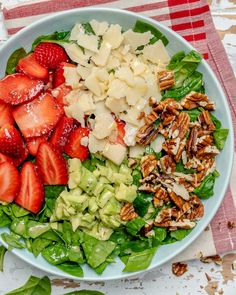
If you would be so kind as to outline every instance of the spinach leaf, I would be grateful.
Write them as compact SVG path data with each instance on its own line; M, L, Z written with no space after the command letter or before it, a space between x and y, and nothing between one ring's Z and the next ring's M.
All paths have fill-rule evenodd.
M77 277L83 277L83 271L80 265L76 263L68 262L64 262L64 263L57 265L56 266L56 267L65 272Z
M87 262L92 268L96 268L97 267L104 262L105 262L106 258L111 254L114 249L116 245L114 242L110 241L101 241L94 238L88 235L85 235L83 244L82 245L87 261Z
M183 162L181 161L177 163L176 164L176 172L178 172L186 174L192 174L196 172L195 169L186 169L184 166Z
M143 270L147 268L150 264L154 255L155 255L157 248L150 248L152 249L147 249L141 252L137 253L132 253L129 257L125 267L123 270L125 272L131 272Z
M68 40L70 36L70 31L58 32L57 31L53 34L55 34L56 40Z
M67 186L61 185L46 185L45 187L44 185L45 193L45 205L46 203L45 213L47 217L51 217L51 216L53 213L54 208L56 199L57 199L60 194L66 187Z
M172 57L167 67L168 70L172 70L175 69L180 62L185 56L185 55L184 51L180 51L178 52L172 56Z
M46 232L41 235L40 238L42 238L52 241L60 243L64 242L63 241L60 237L55 231L51 230L50 230Z
M31 238L36 238L40 236L44 233L50 230L51 228L49 223L43 223L35 221L34 222L33 220L28 222L28 233Z
M171 237L168 235L167 235L165 239L160 243L163 245L170 244L176 242L176 239Z
M16 67L20 59L26 56L26 50L25 52L24 48L18 48L20 49L16 49L10 56L7 62L5 74L8 75L12 74L16 72Z
M2 272L3 271L4 257L7 250L4 246L0 246L0 271Z
M216 129L220 129L221 127L221 123L214 115L210 113L210 115L211 119L214 124L216 128Z
M91 35L95 35L95 33L92 28L92 27L89 22L85 22L87 23L83 23L81 24L84 30L85 34Z
M81 250L80 246L70 246L68 250L68 257L70 261L75 262L80 264L84 263L84 259L83 254Z
M22 217L30 214L30 212L23 208L19 206L14 203L13 203L11 207L12 211L12 212L16 218Z
M222 150L224 148L225 142L226 142L229 131L228 129L218 129L213 132L213 134L214 142L216 146L219 150Z
M114 231L111 235L109 239L111 241L117 244L122 244L128 240L129 240L129 236L125 233L123 229L118 229Z
M46 239L39 237L41 238L37 238L32 241L31 246L31 250L34 256L37 257L42 251L44 249L49 246L52 242L50 240Z
M56 38L55 34L50 34L52 35L42 35L38 37L33 41L31 51L34 51L35 47L40 43L46 41L53 40L57 39Z
M141 252L145 250L146 249L152 248L159 245L159 243L157 240L149 238L143 238L142 240L138 239L133 241L127 241L120 245L120 256L131 254L134 252Z
M133 184L137 186L138 187L141 185L140 180L141 178L142 180L142 175L140 171L141 170L135 169L132 171L133 183Z
M21 237L20 236L13 233L2 233L1 236L4 241L11 247L8 248L14 247L12 248L17 248L21 249L26 247L24 243L20 241Z
M78 291L74 291L67 293L63 294L66 295L105 295L105 294L99 291L91 290L80 290Z
M26 283L21 287L5 294L6 295L50 295L51 293L51 284L49 278L46 276L42 277L44 278L39 278L34 276L30 276L30 277Z
M155 239L156 239L160 242L161 242L165 239L167 235L167 231L166 228L156 227L153 228L153 229L155 233Z
M177 229L179 230L171 231L170 233L170 237L176 239L178 241L179 241L186 237L192 230L193 229Z
M16 234L22 237L26 238L28 237L27 226L28 222L28 218L27 217L23 217L21 218L17 218L13 220L10 226L10 230Z
M214 194L213 187L214 189L215 179L217 176L213 173L206 176L198 187L194 189L193 193L197 195L199 198L203 199L207 199L213 195Z
M41 253L44 258L50 263L54 265L62 264L63 263L67 261L68 261L68 253L67 249L64 245L60 244L54 244L56 245L51 245L44 249L43 249Z
M141 192L139 192L138 191L137 196L134 201L133 204L134 207L136 212L137 212L139 216L143 217L147 212L150 204L151 202L152 195L150 194L145 193Z
M8 216L2 209L2 207L0 207L0 227L4 227L10 224L11 224L11 220Z
M193 122L197 120L199 115L201 114L201 111L197 108L193 108L195 109L188 110L184 110L184 112L188 113L188 114L190 117L190 122Z
M154 37L150 40L150 44L155 44L153 43L157 42L160 38L165 46L169 43L169 42L167 38L163 35L161 31L160 31L156 28L148 23L145 22L140 20L137 20L133 29L134 32L143 33L149 31L151 32Z
M133 236L135 236L140 232L141 228L145 225L145 221L143 219L139 218L136 218L132 220L127 222L126 224L126 228L127 232Z

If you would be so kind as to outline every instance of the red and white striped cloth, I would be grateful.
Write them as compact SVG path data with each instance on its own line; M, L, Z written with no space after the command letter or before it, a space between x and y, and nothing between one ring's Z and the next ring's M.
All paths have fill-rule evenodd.
M223 46L215 29L209 9L209 7L206 0L112 0L69 0L65 1L49 0L37 0L9 7L4 7L3 11L5 19L5 25L9 34L12 35L22 28L39 19L52 13L75 8L92 6L101 7L110 7L124 9L143 14L161 22L176 31L192 44L197 50L203 54L217 75L226 94L227 95L232 114L234 126L236 126L236 93L233 89L235 82L235 78ZM205 255L211 255L236 249L236 228L230 229L227 226L227 221L236 222L236 185L232 180L223 202L219 210L210 225L209 230L205 231L191 246L191 249L188 249L175 259L179 260L194 258L200 251ZM232 179L236 179L236 159L235 161L233 171Z

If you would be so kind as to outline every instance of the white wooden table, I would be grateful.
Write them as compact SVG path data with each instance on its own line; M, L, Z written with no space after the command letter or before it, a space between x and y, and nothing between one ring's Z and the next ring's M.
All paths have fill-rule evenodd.
M232 295L236 295L236 271L232 271L232 263L236 258L236 251L222 255L223 262L221 266L217 266L213 263L207 264L203 263L198 260L187 261L189 271L180 277L176 277L172 274L171 269L172 262L167 263L161 267L153 271L147 273L141 278L126 279L121 281L105 282L97 282L87 283L63 279L49 275L52 283L52 294L54 295L66 293L74 290L87 289L99 290L103 292L107 295L139 295L143 294L150 295L194 295L202 294L215 295L219 294ZM210 0L212 13L216 27L221 37L231 63L236 74L236 0ZM45 273L27 264L16 257L7 251L5 258L4 267L4 272L0 274L0 295L23 285L30 275L42 277ZM0 44L6 40L2 18L0 17ZM3 4L26 2L26 0L1 0Z

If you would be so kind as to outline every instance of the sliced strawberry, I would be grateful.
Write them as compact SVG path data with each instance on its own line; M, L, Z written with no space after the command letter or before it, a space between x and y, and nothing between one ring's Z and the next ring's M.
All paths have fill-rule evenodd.
M21 103L30 101L36 97L43 89L44 87L44 83L40 80L28 78L25 74L21 73L17 73L15 74L9 75L0 81L0 101L2 100L4 102L12 105L16 105L21 104Z
M68 140L70 134L73 128L74 122L74 120L65 116L61 118L61 119L56 126L54 130L50 139L50 143L54 145L54 146L59 152L63 152L64 150L65 145Z
M64 62L60 63L58 67L56 69L54 73L53 82L53 87L55 88L59 86L64 83L65 83L64 71L64 67L76 67L75 65L70 63L69 63Z
M47 142L45 142L40 144L36 158L36 164L42 177L44 184L53 185L63 185L67 184L68 180L68 172L67 165L66 161L61 154L57 152L53 145Z
M61 62L65 62L69 61L69 59L64 49L64 48L57 44L49 42L43 42L36 46L36 47L34 51L34 55L36 60L42 65L50 69L55 69Z
M48 135L43 135L43 136L31 138L29 140L28 139L26 144L30 154L34 156L36 156L39 146L42 142L46 142L48 138Z
M0 102L0 127L1 127L6 124L14 125L14 119L12 113L12 107L9 105L2 102Z
M18 171L14 165L10 162L5 162L1 164L0 165L0 201L7 202L11 202L14 200L18 193L20 189L20 175Z
M29 154L29 152L27 148L25 148L23 153L20 157L16 158L17 157L12 157L12 160L15 166L17 167L23 163L25 161Z
M64 83L62 84L56 88L54 88L51 92L51 94L55 97L58 102L64 106L67 105L67 104L64 99L66 95L70 93L72 89L71 86L69 86Z
M84 128L80 127L72 131L67 142L65 146L65 153L71 157L73 158L77 158L83 161L87 158L89 154L89 150L87 146L86 146L81 143L81 139L85 137L88 137L90 131L89 128Z
M2 126L0 130L0 152L6 155L13 157L21 157L24 152L25 146L25 145L21 136L21 135L17 129L12 125L7 124L3 126Z
M9 162L13 163L13 162L12 158L4 154L0 153L0 164L4 163L5 162Z
M26 162L23 166L21 172L21 187L18 195L15 200L17 204L35 214L39 212L42 206L44 199L44 188L41 180L37 172L36 167L32 162Z
M21 72L30 77L42 80L48 80L49 72L48 74L48 69L43 66L37 62L35 58L33 53L32 53L21 59L20 60L16 68L17 72Z
M21 106L16 107L13 112L13 116L22 133L25 138L33 137L37 137L50 132L55 126L60 119L64 112L63 106L56 102L55 98L54 98L49 94L47 93L32 101L28 103Z

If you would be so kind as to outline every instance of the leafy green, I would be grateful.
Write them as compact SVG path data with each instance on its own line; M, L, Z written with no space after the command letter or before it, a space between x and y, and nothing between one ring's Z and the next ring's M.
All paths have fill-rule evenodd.
M201 111L197 108L193 108L195 109L188 110L184 110L184 112L188 113L188 114L190 117L190 122L193 122L197 120L199 115L201 114Z
M192 174L196 172L195 169L186 169L184 166L183 162L181 161L177 163L176 164L176 172L178 172L186 174Z
M142 175L140 171L141 170L135 169L132 171L133 183L133 184L137 186L138 187L141 185L140 180L141 178L142 180Z
M180 62L185 56L185 52L184 51L180 51L178 52L172 56L172 57L167 67L168 70L172 70L175 69Z
M224 148L225 142L226 142L229 131L228 129L218 129L213 132L213 134L214 142L216 146L219 150L222 150Z
M117 244L122 244L128 240L129 240L129 238L126 232L122 229L117 229L117 230L113 232L109 239L111 241L112 241Z
M21 217L23 218L18 218L13 220L10 226L10 230L16 234L18 234L18 235L23 237L26 238L28 237L27 227L28 223L28 218L26 217Z
M67 248L63 245L58 243L58 244L48 246L47 248L43 249L41 253L44 258L50 263L54 265L62 264L63 263L67 261L68 261L68 252Z
M1 236L2 238L10 247L17 248L21 249L26 247L24 243L20 241L21 237L19 235L12 233L8 234L10 233L2 233Z
M85 22L87 23L83 23L81 24L84 30L85 34L91 35L95 35L95 33L92 28L92 27L89 22Z
M97 165L103 166L105 165L104 161L103 161L98 158L97 158L95 154L90 154L90 157L88 158L84 161L83 161L82 165L90 171L92 172L99 166Z
M2 272L3 271L4 257L7 250L4 246L0 246L0 271Z
M71 262L64 262L64 263L57 265L56 266L56 267L65 272L70 274L71 275L78 277L83 277L84 273L83 275L83 270L79 264Z
M157 249L156 247L154 248L147 249L141 252L136 253L132 253L129 257L125 267L123 270L125 272L130 272L139 271L147 268L150 264L154 255L155 255Z
M42 277L44 278L39 278L34 276L30 276L30 277L26 283L21 287L5 294L6 295L50 295L51 293L51 284L49 278L46 276Z
M167 231L166 228L156 227L153 228L153 229L155 233L155 239L156 239L160 242L161 242L165 239L167 235Z
M74 291L67 293L63 294L66 295L105 295L105 294L99 291L91 290L80 290L78 291Z
M203 199L207 199L213 195L214 194L213 187L214 189L215 180L218 175L215 175L214 172L206 176L198 187L194 189L193 193L197 195L199 198Z
M210 115L211 119L214 124L216 128L216 129L220 129L221 127L221 123L214 115L210 113Z
M133 204L134 207L136 212L137 212L139 216L143 217L147 212L151 201L150 202L150 198L153 196L150 194L148 194L143 192L139 192L138 191L137 196L134 201Z
M3 210L3 206L1 207L0 208L0 227L4 227L10 224L11 224L11 220L8 216Z
M184 238L191 232L191 229L177 229L179 230L171 231L170 233L170 237L176 239L178 241L182 240Z
M15 73L16 69L16 67L20 59L26 56L26 52L24 48L18 48L20 49L16 49L10 56L7 62L5 74L8 75Z
M42 250L49 246L52 242L50 240L39 237L39 238L34 239L32 242L31 246L32 252L36 258L42 251Z
M120 256L131 254L134 252L141 252L145 250L145 249L149 249L157 246L160 244L158 240L156 239L146 238L142 238L142 240L138 239L130 241L127 241L120 245Z
M45 212L47 217L50 217L53 213L54 208L56 199L57 199L60 194L66 187L63 185L46 185L44 186L45 192L45 203L46 207L45 208Z
M143 219L139 218L136 218L132 220L127 222L125 226L126 226L126 228L127 232L133 236L135 236L140 232L141 228L145 225L145 221Z
M149 31L151 32L154 37L150 40L150 44L155 44L153 43L157 42L160 38L165 46L169 43L169 42L167 38L163 35L161 31L160 31L156 28L148 23L145 22L140 20L137 20L133 29L134 32L143 33Z
M57 31L53 34L55 34L56 40L68 40L70 36L70 31L58 32Z
M30 214L30 212L23 208L19 206L14 203L11 206L12 213L13 213L16 218L22 217Z

